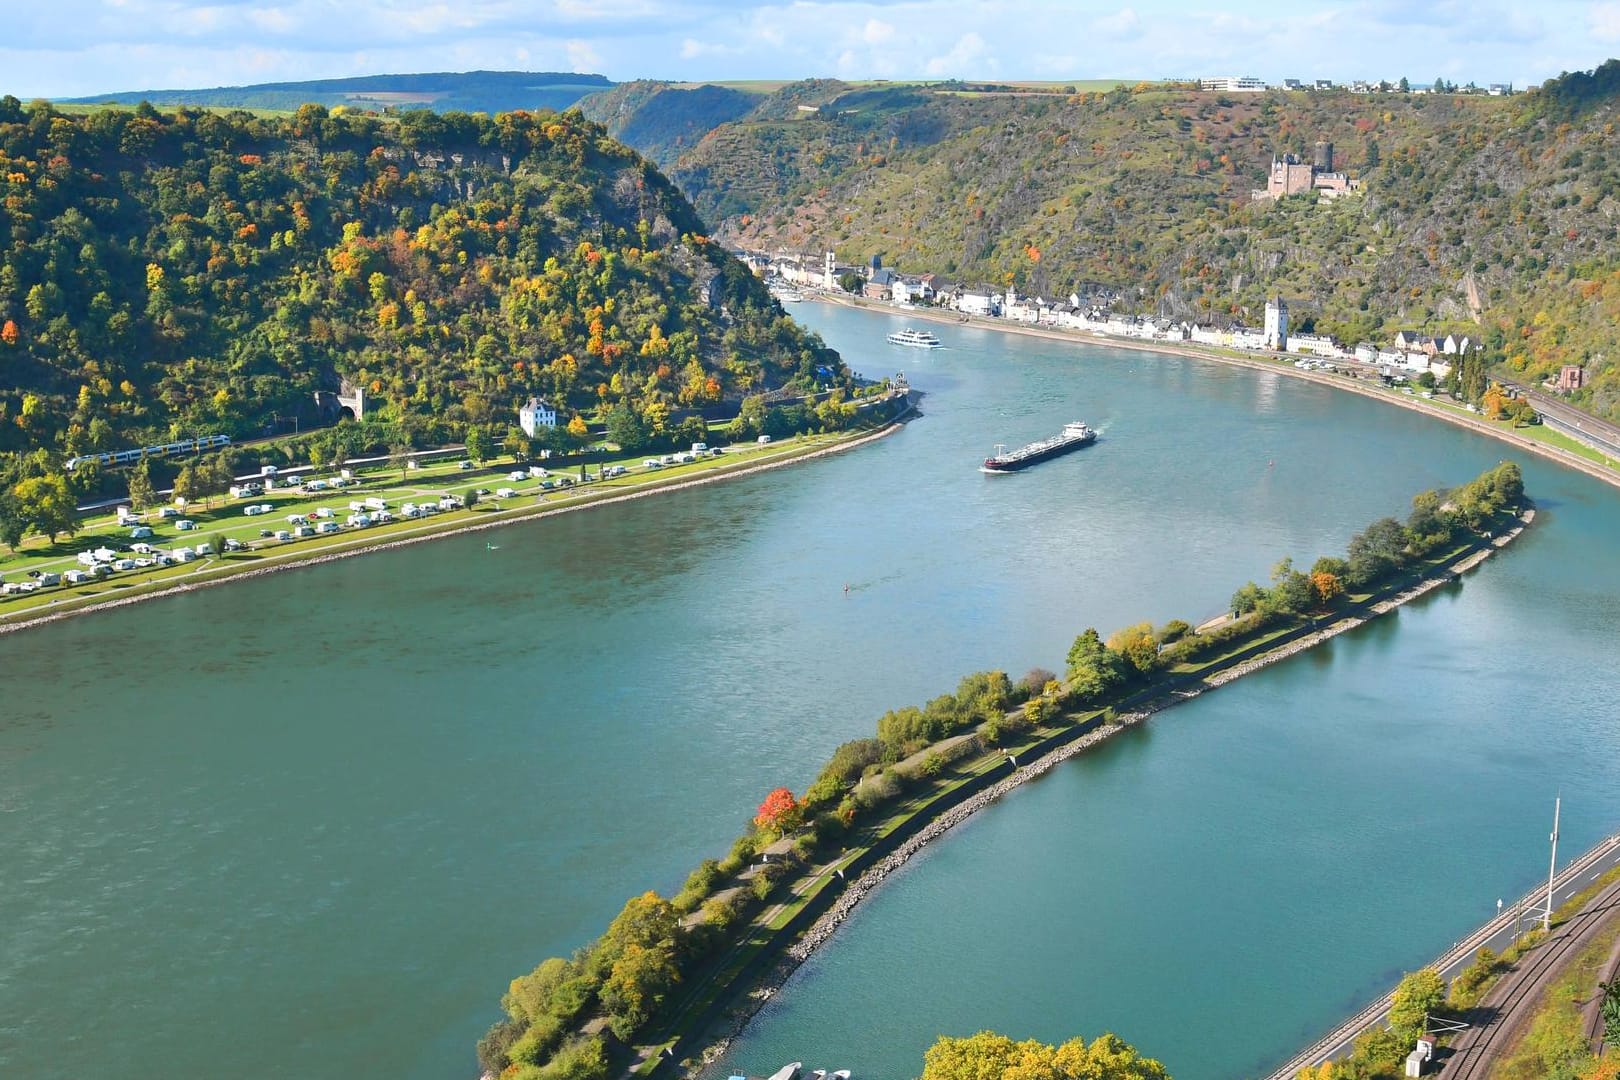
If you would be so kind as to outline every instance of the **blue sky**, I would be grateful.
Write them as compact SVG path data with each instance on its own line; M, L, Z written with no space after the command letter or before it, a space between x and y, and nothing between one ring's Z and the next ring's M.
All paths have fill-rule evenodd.
M1252 74L1267 78L1372 78L1531 83L1620 54L1620 0L1543 0L1534 4L1455 0L1315 0L1067 2L1056 0L407 0L7 0L7 30L0 48L0 90L23 97L84 95L116 90L196 87L377 73L485 68L600 72L614 79L871 78L928 77L1070 79Z

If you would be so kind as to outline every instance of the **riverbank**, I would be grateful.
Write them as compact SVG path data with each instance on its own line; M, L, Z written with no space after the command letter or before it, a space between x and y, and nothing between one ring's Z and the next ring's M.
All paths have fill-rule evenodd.
M102 589L73 599L51 598L55 602L0 613L0 635L32 629L70 618L179 595L206 588L445 538L697 487L769 471L858 448L894 433L913 409L909 400L902 410L873 430L844 433L830 441L794 446L729 465L723 462L707 473L683 478L657 476L633 485L585 491L553 502L503 508L471 509L468 517L390 528L325 542L314 540L281 553L256 556L253 562L233 562L214 557L168 578L131 585L122 590Z
M734 982L717 993L710 1010L713 1017L701 1030L680 1035L660 1049L678 1060L684 1048L703 1047L686 1062L685 1077L703 1078L762 1006L782 987L793 972L831 938L859 904L923 848L1015 788L1049 772L1055 766L1144 721L1156 713L1310 649L1458 579L1518 538L1536 517L1534 509L1524 509L1511 529L1450 555L1418 576L1320 625L1313 623L1279 634L1262 635L1259 648L1240 647L1207 663L1194 678L1172 675L1129 702L1128 711L1115 716L1110 709L1079 720L1066 731L1038 739L1039 755L1021 766L1016 759L1027 751L1010 752L979 777L984 785L960 798L962 784L948 788L888 830L887 836L902 838L875 859L802 931L789 919L775 930L780 957L761 975L749 978L747 966L738 971ZM810 885L832 889L832 878L862 860L845 856L818 870ZM658 1059L644 1059L635 1075L647 1076ZM722 1008L722 998L735 1003Z
M805 301L827 303L889 315L949 325L966 326L1046 340L1206 360L1230 366L1274 373L1356 394L1433 417L1507 443L1582 472L1616 488L1620 488L1620 469L1604 466L1565 449L1522 435L1513 429L1482 418L1458 408L1364 384L1353 378L1296 368L1290 360L1268 360L1198 345L1134 340L1011 322L1005 320L923 308L899 309L887 304L847 295L809 293Z

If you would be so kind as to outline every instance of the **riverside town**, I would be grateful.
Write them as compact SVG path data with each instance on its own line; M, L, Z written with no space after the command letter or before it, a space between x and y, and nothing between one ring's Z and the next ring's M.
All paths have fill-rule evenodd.
M1526 9L1253 2L1063 10L1032 3L557 5L67 3L15 21L0 76L0 1077L500 1080L1620 1080L1620 118L1620 10L1584 0ZM1433 79L1364 80L1426 61Z

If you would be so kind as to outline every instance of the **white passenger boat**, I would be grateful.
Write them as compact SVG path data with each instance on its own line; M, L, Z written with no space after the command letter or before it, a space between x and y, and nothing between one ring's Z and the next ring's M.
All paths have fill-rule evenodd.
M803 1065L803 1062L793 1062L784 1066L773 1074L768 1080L796 1080Z
M917 330L909 327L887 335L887 342L894 345L921 348L932 349L943 348L942 344L938 338L930 332Z

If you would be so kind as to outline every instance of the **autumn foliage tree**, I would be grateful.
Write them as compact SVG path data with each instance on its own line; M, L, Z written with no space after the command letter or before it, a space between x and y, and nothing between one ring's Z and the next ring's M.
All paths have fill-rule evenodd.
M753 820L755 825L764 831L780 835L790 830L798 824L802 816L801 807L791 790L785 787L780 787L770 792L760 806Z
M1034 1040L1016 1041L1004 1035L987 1031L968 1037L941 1036L926 1052L922 1080L1170 1080L1162 1063L1140 1055L1134 1048L1112 1034L1103 1034L1088 1044L1080 1037L1054 1047Z

